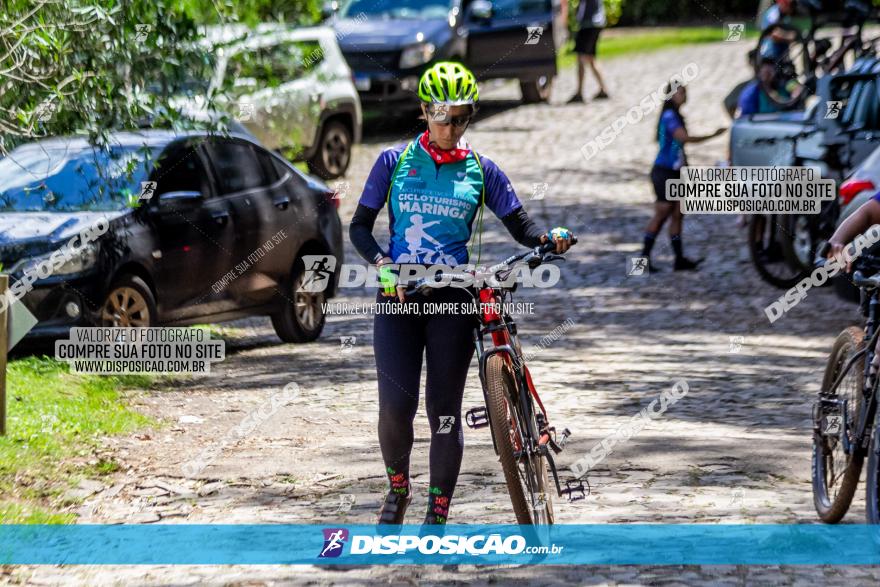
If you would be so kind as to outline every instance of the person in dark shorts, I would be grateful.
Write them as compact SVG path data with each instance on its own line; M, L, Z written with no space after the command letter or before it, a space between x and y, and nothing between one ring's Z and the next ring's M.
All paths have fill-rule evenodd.
M649 222L645 232L642 256L648 258L648 271L653 272L658 271L650 261L650 255L656 238L666 220L670 220L668 229L675 257L674 270L695 270L702 260L692 261L684 256L681 236L683 220L679 202L668 202L666 195L666 180L679 179L681 167L687 164L684 148L685 143L700 143L722 134L726 129L720 128L710 135L702 136L689 136L684 119L680 112L681 106L686 102L687 94L684 85L675 80L666 84L663 94L670 97L664 102L658 123L657 136L659 150L650 174L657 199L653 216Z
M602 30L606 25L604 6L602 0L580 0L577 8L576 19L579 27L575 37L575 45L574 50L578 57L578 83L576 92L567 103L583 103L582 89L584 84L587 64L591 68L600 89L593 99L605 99L609 97L600 71L596 61L598 39ZM568 0L562 2L562 15L564 22L568 23Z

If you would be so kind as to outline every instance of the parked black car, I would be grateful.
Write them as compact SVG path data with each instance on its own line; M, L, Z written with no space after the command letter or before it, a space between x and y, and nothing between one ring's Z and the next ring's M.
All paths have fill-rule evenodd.
M557 73L556 55L565 30L557 0L423 0L351 0L342 4L338 11L325 9L336 31L340 46L351 69L364 107L387 108L416 101L416 90L420 74L432 63L445 60L460 61L473 70L479 80L509 78L519 80L524 102L543 102L549 99L553 80Z
M175 325L225 321L251 315L269 315L280 339L291 342L311 341L319 336L325 320L321 303L336 292L336 275L324 293L298 292L304 271L303 254L334 255L342 263L342 229L332 191L245 135L212 136L204 132L149 131L113 134L111 148L98 151L83 138L52 139L21 145L0 161L0 262L14 282L102 216L109 221L109 230L47 278L38 280L21 301L40 320L30 337L62 337L74 325L142 326ZM143 182L156 181L153 197L138 202Z

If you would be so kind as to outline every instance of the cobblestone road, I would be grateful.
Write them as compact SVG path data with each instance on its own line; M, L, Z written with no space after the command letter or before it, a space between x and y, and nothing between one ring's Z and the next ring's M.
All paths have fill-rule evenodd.
M835 334L856 319L855 310L826 290L816 292L771 327L763 317L763 308L780 293L760 281L747 260L743 232L732 215L686 219L685 252L708 258L702 271L686 275L673 273L667 235L658 238L657 259L664 272L648 277L626 277L627 256L637 254L654 198L646 175L655 152L655 114L626 127L614 143L586 164L579 151L581 145L691 61L700 67L684 110L691 133L704 134L729 123L720 103L730 86L746 77L744 44L726 43L674 49L605 63L613 99L603 102L564 106L574 87L573 70L560 75L551 105L520 106L513 85L499 85L487 91L483 115L468 132L470 141L507 171L533 219L541 226L570 225L581 239L563 268L563 286L551 291L523 292L519 300L534 302L535 313L520 319L526 349L568 318L576 325L532 361L532 373L557 424L575 432L563 455L568 465L679 379L686 379L691 391L660 419L611 453L591 477L592 493L586 500L556 506L560 523L815 523L810 487L810 403ZM239 322L229 333L231 354L217 375L138 399L141 409L168 423L165 427L114 440L108 448L125 469L86 501L79 511L82 522L372 523L385 487L376 434L377 411L370 317L332 316L321 340L311 345L278 345L266 320ZM370 581L409 584L424 582L484 584L876 584L880 571L862 568L758 567L508 567L489 570L463 566L455 568L365 568L344 570L272 567L19 568L6 580L45 584L360 584ZM487 430L465 431L465 464L451 509L451 523L509 523L514 521ZM220 442L241 420L291 380L301 385L300 397L244 439L234 442L196 479L183 478L180 467L205 447ZM415 135L419 125L399 124L359 147L341 212L347 222L369 169L382 148ZM423 404L417 417L413 470L416 493L410 522L419 521L426 503L428 430ZM488 222L483 255L501 258L516 248L494 217ZM726 135L690 149L691 164L712 164L726 157ZM478 378L472 372L464 403L466 408L481 403ZM847 521L863 521L865 500L859 494ZM369 292L345 292L341 302L370 302ZM548 184L544 199L530 199L534 184ZM356 336L353 349L341 351L341 336ZM731 336L742 336L741 349L731 345ZM383 214L376 234L388 230Z

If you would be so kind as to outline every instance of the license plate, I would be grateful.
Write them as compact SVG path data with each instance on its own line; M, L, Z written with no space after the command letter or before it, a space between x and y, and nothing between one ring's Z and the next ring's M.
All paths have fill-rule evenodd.
M362 91L368 91L371 86L371 79L366 76L355 76L354 82L357 90Z

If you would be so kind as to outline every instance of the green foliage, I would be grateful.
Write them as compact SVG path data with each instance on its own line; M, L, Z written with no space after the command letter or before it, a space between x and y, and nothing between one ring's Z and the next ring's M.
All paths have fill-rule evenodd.
M684 45L717 42L725 40L725 31L718 27L682 27L680 28L665 28L630 34L618 35L607 35L602 37L599 42L598 55L600 59L607 59L637 53L644 53ZM573 50L573 42L569 41L565 46L560 56L559 65L564 67L574 64L576 60ZM755 30L747 28L745 38L757 38L758 34Z
M180 0L180 3L188 6L188 12L199 22L207 24L214 24L228 22L241 22L250 26L265 22L284 22L307 25L319 22L321 1L315 0Z
M97 464L90 466L86 464L100 449L100 439L106 435L123 433L151 424L151 420L126 407L121 390L150 387L155 379L147 376L93 376L69 374L66 365L44 356L10 361L8 368L8 412L7 435L0 438L0 518L3 523L63 523L71 520L72 516L55 514L50 511L61 504L63 494L84 475L97 476L110 473L118 469L118 463L103 457L97 458Z
M195 80L209 80L214 61L199 44L201 25L240 22L250 25L274 19L300 24L313 24L319 17L319 0L6 0L0 17L0 156L19 144L39 137L86 133L95 144L105 144L111 129L133 129L148 123L176 128L188 125L173 106L172 95Z
M626 0L603 0L606 16L608 26L612 26L618 23L622 10L622 6ZM581 0L563 0L569 2L569 27L572 31L577 28L576 16L578 5Z

